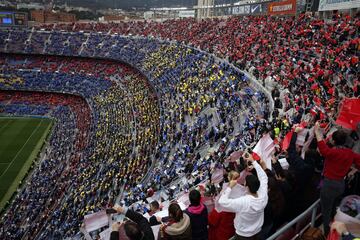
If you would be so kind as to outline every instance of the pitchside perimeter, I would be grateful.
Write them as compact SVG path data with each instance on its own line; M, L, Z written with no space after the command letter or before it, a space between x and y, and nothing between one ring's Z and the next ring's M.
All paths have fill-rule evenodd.
M0 210L4 207L6 203L11 197L19 185L19 183L27 173L34 159L36 158L51 127L52 119L36 118L6 117L0 117Z

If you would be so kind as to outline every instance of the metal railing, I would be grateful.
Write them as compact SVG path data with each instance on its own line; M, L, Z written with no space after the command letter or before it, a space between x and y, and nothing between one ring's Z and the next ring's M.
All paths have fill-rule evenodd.
M289 240L293 240L302 235L302 234L309 226L309 224L311 228L315 226L315 221L320 217L320 213L318 216L317 214L317 210L320 205L320 199L319 199L313 203L310 207L294 219L281 228L275 233L266 239L267 240L275 240L280 236L291 228L296 224L302 220L307 218L310 213L311 213L311 222L304 225L302 229L299 229L299 232L295 233ZM233 236L233 237L228 240L236 240L235 236Z
M315 222L317 218L317 210L320 205L320 199L319 199L315 202L306 210L290 222L288 223L275 233L266 240L274 240L282 234L284 233L300 221L304 219L311 213L311 221L310 226L313 227L315 226ZM300 232L295 234L295 235L292 239L296 238L299 235L301 235L302 231L306 229L308 225L307 223L304 227L305 227L305 229L301 229Z

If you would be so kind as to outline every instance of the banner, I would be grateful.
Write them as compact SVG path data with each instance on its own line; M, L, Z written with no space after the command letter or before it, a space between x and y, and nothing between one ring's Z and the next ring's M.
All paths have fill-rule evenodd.
M267 168L271 170L272 166L271 165L271 161L272 155L275 150L275 145L272 138L271 138L269 134L266 134L260 139L254 148L253 151L255 153L259 156L260 156L261 160L265 162L267 167Z
M329 11L343 9L360 8L360 0L320 0L319 4L319 8L318 11Z
M274 2L270 3L268 7L268 11L269 15L294 15L296 12L296 0L287 0L289 1L279 2Z
M341 105L341 109L338 117L336 121L336 124L343 126L342 127L354 130L358 129L357 128L357 126L360 121L360 99L353 99L347 98L342 101Z
M109 225L109 220L107 215L105 211L101 211L99 212L94 213L87 215L85 215L84 218L85 229L87 232L91 232L93 231Z
M214 172L212 173L211 180L213 184L218 184L223 181L223 169L221 168L216 168Z

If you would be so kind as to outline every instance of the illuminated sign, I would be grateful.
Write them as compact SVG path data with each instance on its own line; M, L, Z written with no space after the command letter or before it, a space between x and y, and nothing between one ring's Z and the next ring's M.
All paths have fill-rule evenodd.
M289 1L279 2L274 2L270 3L268 9L269 9L268 12L270 15L282 15L280 14L288 15L292 15L296 13L296 0L287 0Z
M260 14L266 12L266 5L264 4L254 4L250 5L244 5L234 6L232 9L232 14L237 15L245 15L256 14Z
M27 24L27 13L17 12L0 12L0 26L26 26Z
M0 24L3 25L12 25L13 23L12 13L2 12L0 12Z

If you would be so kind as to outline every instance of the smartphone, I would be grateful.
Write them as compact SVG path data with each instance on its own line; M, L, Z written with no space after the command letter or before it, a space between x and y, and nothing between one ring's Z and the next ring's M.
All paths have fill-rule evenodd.
M120 222L120 223L124 221L125 217L125 215L121 214L117 215L114 215L113 217L113 221L116 222Z
M106 214L114 214L118 212L114 209L112 208L111 208L107 209L106 210Z

